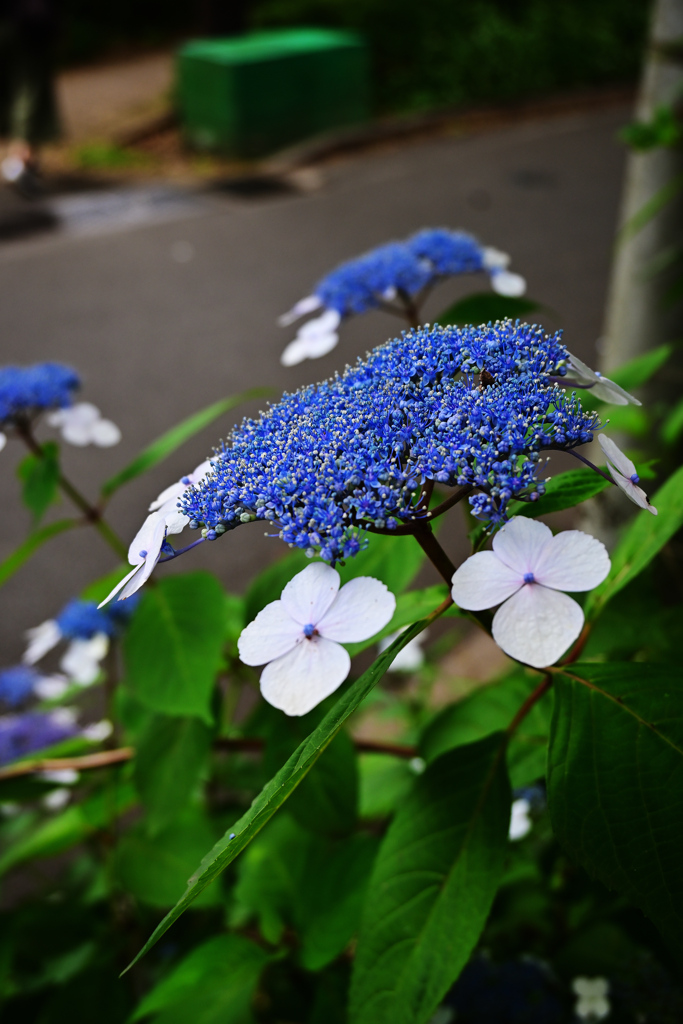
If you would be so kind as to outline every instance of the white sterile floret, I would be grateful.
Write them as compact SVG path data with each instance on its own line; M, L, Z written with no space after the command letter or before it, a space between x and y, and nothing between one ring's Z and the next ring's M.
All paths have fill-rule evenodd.
M98 607L103 607L115 597L124 601L141 588L151 574L160 556L162 547L168 534L180 534L191 520L177 507L178 499L189 486L195 486L202 482L211 469L211 462L207 460L197 466L189 476L185 477L166 488L149 506L150 513L131 543L128 552L128 561L134 567L116 586Z
M511 261L511 257L506 253L494 247L484 247L482 251L482 261L483 265L486 270L507 269Z
M7 439L6 435L2 432L0 432L0 451L1 451L5 448L7 441Z
M517 841L522 839L531 831L532 823L530 816L531 805L526 798L520 798L512 802L511 810L511 814L508 837L510 841Z
M571 354L568 366L569 375L567 379L569 383L574 382L590 389L595 396L608 403L618 405L626 405L630 404L641 405L640 401L613 381L594 370L577 357Z
M39 777L46 781L57 783L61 785L72 785L79 781L80 777L80 773L76 770L71 768L66 769L46 770L39 773Z
M337 329L341 321L341 316L336 310L326 309L321 315L304 323L299 329L295 338L284 350L280 360L282 365L288 367L298 364L308 358L319 358L329 353L337 345L339 338Z
M607 460L607 467L613 479L619 488L626 494L628 498L641 508L648 511L654 515L658 514L656 508L650 504L646 493L639 485L639 478L634 464L619 448L614 441L603 434L598 434L598 440Z
M246 665L256 666L265 664L260 681L261 691L267 702L291 716L304 715L337 689L347 677L350 670L350 656L341 644L369 640L391 620L396 604L394 596L381 581L368 577L356 577L340 588L340 573L323 563L317 562L308 566L285 586L280 599L268 604L243 631L238 641L239 656Z
M605 580L610 568L610 560L604 545L593 537L576 530L566 531L554 536L549 528L539 521L516 516L493 537L493 550L476 553L465 561L453 575L452 597L458 606L475 611L501 605L493 619L492 634L495 641L510 657L537 668L553 664L579 636L585 619L581 607L562 591L588 591Z
M391 672L417 672L425 662L425 656L422 645L427 635L426 631L419 636L414 638L406 644L393 659L390 668ZM379 653L383 653L401 634L408 627L404 627L404 629L397 631L382 639L378 643Z
M284 327L289 326L304 315L317 311L322 305L321 300L315 295L310 295L298 301L287 313L280 316L277 321L279 326Z
M34 665L59 643L62 638L61 631L57 622L51 619L46 621L41 624L26 631L25 636L28 641L28 645L22 658L23 664Z
M100 673L100 664L108 652L110 643L108 635L101 632L88 639L75 639L71 641L60 662L60 668L73 682L81 686L88 686L95 682Z
M91 403L83 402L64 409L56 410L48 415L47 422L60 430L63 438L67 443L77 446L85 446L91 444L101 447L109 447L117 444L121 439L121 432L117 425L111 421L103 418L98 408Z
M521 275L505 270L495 270L491 272L491 286L495 292L506 297L520 297L526 292L526 280Z
M101 742L109 738L113 732L113 724L109 719L104 719L91 724L83 728L81 734L85 739L91 742Z
M58 674L39 677L36 681L33 688L34 694L41 700L50 701L59 699L65 694L69 687L69 682L65 677Z
M68 803L71 796L70 789L61 787L54 790L42 798L42 803L45 809L52 811L61 810Z
M576 1015L583 1020L596 1021L604 1019L609 1015L611 1008L608 997L609 989L609 981L602 977L593 978L577 977L572 981L572 989L577 998L575 1006Z

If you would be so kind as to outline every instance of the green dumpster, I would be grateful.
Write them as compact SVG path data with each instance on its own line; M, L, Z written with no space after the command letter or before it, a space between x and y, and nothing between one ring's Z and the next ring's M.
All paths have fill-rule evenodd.
M255 33L242 37L191 41L182 47L177 56L178 104L185 139L194 148L219 152L242 158L258 157L299 140L333 128L361 122L368 118L369 96L368 52L362 38L351 32L317 29L298 29Z

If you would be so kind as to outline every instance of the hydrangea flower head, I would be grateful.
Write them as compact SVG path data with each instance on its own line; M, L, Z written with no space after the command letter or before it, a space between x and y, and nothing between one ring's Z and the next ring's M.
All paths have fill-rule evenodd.
M268 702L291 716L304 715L337 689L348 676L351 660L342 644L367 640L381 630L392 618L396 604L394 596L381 581L367 577L356 577L340 588L340 578L337 571L322 563L313 563L298 574L285 586L280 599L267 605L243 631L238 641L239 656L245 664L255 666L267 663L260 678L261 693Z
M8 715L0 718L0 764L8 763L77 735L78 729L73 720L58 711L52 713L30 712L19 715Z
M466 560L454 573L452 589L453 600L462 608L475 611L500 606L493 619L492 634L495 641L509 656L537 668L552 665L579 636L584 622L583 609L562 591L586 591L592 589L605 579L610 569L610 560L604 545L592 537L577 530L565 531L555 536L545 524L533 519L515 517L493 537L493 550L478 552Z
M367 528L392 529L424 519L426 514L418 499L425 481L472 489L473 513L491 524L506 520L506 506L512 497L533 499L544 491L537 477L541 452L548 449L571 449L592 439L598 416L583 411L577 398L549 379L567 353L558 335L547 335L539 328L505 321L482 328L424 327L381 346L340 376L287 395L257 420L245 420L211 460L211 472L200 484L189 487L178 501L192 528L202 525L212 538L249 521L264 520L275 524L282 540L330 562L359 552Z
M17 665L4 670L0 671L0 700L6 704L13 707L22 703L32 695L36 681L39 677L37 672L28 665Z
M72 368L58 363L46 362L24 367L7 366L0 369L0 425L10 423L21 417L28 418L43 410L50 409L64 409L72 404L74 391L80 387L80 378Z
M472 236L464 232L440 228L423 230L403 242L390 242L342 264L317 282L312 294L301 300L279 321L282 326L287 326L306 314L321 311L318 316L301 326L295 338L285 350L281 358L283 365L292 366L307 358L318 358L328 353L337 344L339 326L343 318L364 313L390 303L398 297L403 301L417 299L432 285L442 278L465 273L488 272L494 290L504 295L522 295L526 287L523 277L508 272L509 257L495 249L484 247Z

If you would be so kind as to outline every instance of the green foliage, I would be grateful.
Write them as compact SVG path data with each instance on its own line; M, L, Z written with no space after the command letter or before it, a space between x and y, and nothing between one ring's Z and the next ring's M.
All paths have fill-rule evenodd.
M130 1019L131 1023L155 1013L154 1024L184 1024L188 1021L198 1024L248 1024L252 1019L250 1010L253 994L261 972L271 958L268 953L247 939L236 935L219 935L201 944L187 956L150 992L143 998Z
M237 405L255 398L265 397L271 393L269 388L254 388L240 394L223 399L192 415L166 432L144 450L127 466L103 484L101 491L103 497L108 498L123 485L162 462L188 440Z
M126 634L123 645L126 668L125 682L135 697L154 710L166 715L195 715L210 724L212 719L210 705L215 679L221 663L226 624L225 594L215 577L203 571L179 576L162 578L146 592Z
M620 130L620 138L636 150L645 151L660 147L672 147L678 144L683 138L683 129L675 111L671 105L659 105L650 121L646 122L635 122Z
M31 453L24 458L17 468L17 473L22 485L22 501L33 514L35 526L47 510L58 498L60 474L59 455L59 446L54 442L46 442L40 449L41 455Z
M75 527L81 524L75 519L66 518L47 525L31 533L28 538L5 559L0 564L0 585L4 584L47 540Z
M651 561L683 525L683 466L668 479L651 500L658 511L656 518L646 512L639 512L611 556L611 571L606 581L589 593L586 601L585 612L587 620L596 617L609 600L648 566Z
M482 292L470 295L458 301L449 307L436 318L436 322L443 325L453 325L460 326L468 324L483 324L506 318L516 319L525 317L529 313L541 310L540 305L531 299L518 297L508 297L491 292Z
M477 743L449 751L433 762L416 782L414 791L400 808L387 833L371 876L353 971L350 999L350 1024L425 1024L466 962L484 926L503 869L509 820L510 790L505 767L506 735L499 733Z
M114 872L118 882L141 903L164 909L173 905L187 883L187 879L206 849L215 839L215 831L203 813L194 807L184 810L170 823L151 837L142 824L129 829L118 844L114 858ZM211 906L220 901L220 892L217 886L205 888L197 901L197 906Z
M569 854L593 875L631 900L651 917L679 955L683 954L683 880L680 869L680 851L683 840L680 810L683 793L683 683L678 665L615 664L606 665L578 664L555 678L556 699L548 764L549 806L556 835Z
M590 469L580 469L566 472L551 478L546 485L545 494L536 501L529 503L510 501L509 510L510 515L536 517L571 508L595 496L609 486L609 482Z
M429 763L450 749L474 742L496 731L506 729L523 703L538 683L538 677L517 670L498 682L475 691L463 700L447 706L434 717L425 730L420 741L420 753ZM545 776L545 771L553 698L551 693L546 693L533 707L511 739L507 751L507 762L513 787L523 787Z
M150 835L154 835L181 813L195 790L205 768L211 745L212 733L203 721L195 717L169 717L157 715L152 718L137 744L134 772L137 789L148 812L147 825Z
M670 410L662 425L661 434L662 440L668 445L672 445L676 443L683 433L683 398Z
M343 695L307 739L301 744L275 776L260 792L249 809L208 853L191 879L186 892L173 909L162 921L132 963L136 962L150 949L196 898L242 851L303 780L305 776L342 728L345 722L384 674L398 652L425 628L429 620L422 620L403 633Z

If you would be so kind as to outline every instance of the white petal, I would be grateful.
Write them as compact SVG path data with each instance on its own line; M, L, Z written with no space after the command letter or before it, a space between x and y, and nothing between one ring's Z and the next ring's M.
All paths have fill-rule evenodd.
M639 406L643 403L613 381L608 378L598 374L598 382L592 389L593 394L597 397L606 402L617 405L626 405L631 404Z
M189 478L192 485L198 486L211 471L212 467L211 460L205 460L196 467L190 475Z
M601 433L598 436L598 441L603 452L607 458L619 472L628 478L636 474L636 468L633 462L623 453L612 439Z
M498 558L522 577L529 572L534 572L537 563L545 548L552 541L552 531L544 524L528 517L515 517L493 536L493 549Z
M47 620L40 625L26 631L25 636L28 641L28 645L22 659L25 664L33 665L58 644L61 639L61 632L56 620Z
M80 778L80 774L76 769L68 769L47 770L38 773L39 777L46 781L57 783L64 785L71 785L77 782Z
M113 723L106 718L85 727L82 731L82 736L86 739L92 742L101 742L113 734Z
M34 693L39 699L48 701L52 700L56 700L62 697L69 687L68 681L62 676L55 674L50 676L40 677L36 682L34 686Z
M492 630L493 638L503 651L511 657L537 668L541 668L553 664L580 634L584 620L583 611L573 599L562 593L536 584L528 584L502 605L494 616Z
M118 589L118 600L125 600L130 597L141 588L150 576L154 569L158 560L158 556L154 559L147 559L131 573L115 589L115 593Z
M518 297L523 295L526 290L526 281L521 275L504 270L492 273L491 280L491 286L496 293L507 297Z
M118 425L107 419L101 419L92 426L92 443L100 447L112 447L120 442L122 435Z
M400 650L391 663L391 672L414 672L421 668L425 661L425 656L422 646L428 631L424 631L423 633L409 641L407 645ZM378 642L378 650L380 654L387 650L398 636L409 627L403 629L389 635Z
M482 260L484 268L490 270L498 268L505 269L509 266L511 260L510 256L506 253L493 247L484 247L482 254Z
M109 637L103 633L99 633L89 640L77 639L72 641L60 662L60 667L68 677L80 685L89 685L96 680L99 674L101 661L105 657L109 647Z
M261 691L266 701L291 716L304 715L337 689L347 677L350 669L350 657L347 651L338 644L321 637L314 637L303 642L287 654L269 663L262 672L260 683Z
M41 799L42 804L46 809L54 811L62 809L69 801L71 794L67 788L60 787L54 790Z
M131 565L139 565L149 557L155 562L158 556L165 538L166 526L164 514L161 509L148 516L131 543L128 552L128 560Z
M341 321L341 315L337 310L331 309L326 309L319 317L309 320L300 327L297 333L297 337L302 338L311 338L320 335L327 335L332 332L336 331Z
M284 327L289 326L302 316L315 311L321 307L322 303L320 299L315 295L310 295L298 301L289 311L278 318L278 325Z
M619 473L609 462L607 467L616 484L626 495L629 499L641 508L650 512L654 515L658 514L657 510L649 501L646 493L643 489L628 478Z
M386 301L392 301L396 298L397 294L397 290L394 286L390 286L384 290L381 294L382 299Z
M577 357L570 353L569 356L569 370L572 377L577 383L588 385L597 383L599 379L595 371Z
M295 365L309 358L320 358L327 354L335 348L340 337L335 331L327 334L317 334L310 337L296 338L290 343L282 353L280 361L283 366L289 367Z
M170 502L178 499L184 492L187 486L181 481L177 481L165 488L149 506L149 512L157 511Z
M337 596L340 584L339 572L322 562L313 562L287 583L281 595L282 604L293 620L301 626L309 624L317 626Z
M536 563L534 574L538 583L557 590L568 591L586 591L598 586L608 575L611 563L605 545L591 536L575 529L557 534L545 548Z
M456 571L453 576L451 593L454 601L461 608L477 611L493 607L501 603L517 591L523 585L523 574L512 569L507 565L492 551L483 551L470 556Z
M63 727L70 727L75 725L77 721L77 711L73 708L64 707L62 708L57 708L50 712L50 719L56 724Z
M358 577L351 580L342 587L329 609L317 623L317 629L321 636L340 643L358 642L369 639L386 626L390 621L395 611L396 605L396 598L381 581L370 577Z
M188 516L176 507L174 507L164 514L164 521L166 525L166 534L178 534L183 531L190 521Z
M61 411L60 427L64 440L75 446L84 446L91 443L94 426L100 418L99 409L91 403L83 402Z
M141 575L146 563L144 560L137 565L121 580L98 606L98 608L102 608L107 604L115 597L123 592L129 582L133 580L137 576ZM137 590L148 577L146 575L145 580L141 580L138 585L132 590L126 592L125 597L129 596ZM118 600L123 600L125 596L120 596Z
M7 442L7 438L4 432L0 432L0 451L2 451L5 447Z
M238 649L240 658L244 664L253 666L260 665L281 657L304 639L301 625L293 620L281 601L278 600L269 604L259 612L255 619L245 627L238 640Z
M530 831L532 827L532 822L529 816L530 810L530 805L527 799L521 798L516 800L512 803L510 824L508 837L510 841L516 841L525 837Z

